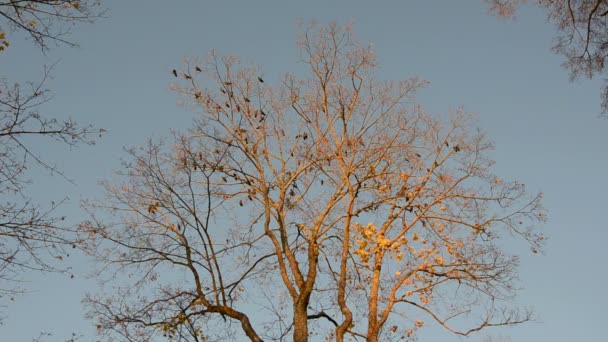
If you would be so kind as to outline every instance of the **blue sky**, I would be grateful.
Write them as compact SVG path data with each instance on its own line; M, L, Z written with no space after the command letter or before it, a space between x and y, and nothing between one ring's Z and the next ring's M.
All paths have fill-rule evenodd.
M554 31L541 11L529 5L521 9L515 22L489 16L483 0L449 1L275 1L123 1L105 1L108 16L93 25L76 27L73 37L82 47L75 49L60 47L43 56L30 42L14 39L0 61L0 73L13 81L37 80L44 65L59 60L50 85L56 96L44 109L49 115L72 118L109 130L96 146L67 151L61 146L48 145L42 140L34 142L39 152L63 168L76 186L33 169L30 193L42 203L68 196L71 202L62 209L74 223L85 218L78 201L101 195L99 180L112 177L112 171L118 168L125 147L143 144L148 137L170 135L170 129L187 128L194 114L177 105L177 97L168 88L173 80L170 71L186 58L204 56L212 48L223 54L233 54L264 69L267 81L274 82L284 73L299 67L295 41L299 22L316 19L323 23L335 20L354 23L356 39L372 43L381 66L379 77L399 80L414 76L430 81L430 86L420 92L416 101L438 116L460 106L479 115L479 123L496 144L496 174L525 181L531 191L543 191L550 221L542 228L550 238L544 255L533 254L517 243L505 247L521 256L521 293L516 302L536 310L540 320L514 328L486 331L495 335L510 336L513 341L602 341L608 296L604 289L608 279L603 263L608 257L608 232L604 217L608 184L608 120L598 118L600 80L582 80L570 83L567 72L560 66L562 58L550 52ZM68 261L75 270L76 279L57 275L26 275L32 292L10 304L9 317L0 328L2 341L29 341L42 330L55 334L46 341L58 341L74 332L85 335L84 342L95 339L91 322L84 320L80 300L86 291L96 291L96 281L86 277L92 266L80 255ZM430 328L421 335L421 341L457 341L462 340ZM481 333L467 340L482 341L486 333Z

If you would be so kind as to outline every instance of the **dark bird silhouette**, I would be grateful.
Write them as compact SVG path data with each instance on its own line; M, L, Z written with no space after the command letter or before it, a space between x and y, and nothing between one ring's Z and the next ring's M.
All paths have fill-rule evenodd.
M304 141L305 140L309 137L308 136L307 132L304 132L302 136Z
M186 74L184 74L184 78L187 80L191 80L192 78L190 75Z
M260 83L264 83L264 80L259 76L258 75L258 79Z
M174 70L173 68L172 72L175 77L178 77L178 74L175 68Z
M195 69L197 72L202 72L202 69L198 66L196 66Z
M460 145L457 145L453 147L453 150L456 152L458 152L462 149L458 146Z
M245 96L244 101L248 103L250 102L250 99L247 97L246 98Z
M149 205L148 209L148 213L152 214L156 214L154 213L158 212L158 208L160 204L159 202L152 203L154 204Z

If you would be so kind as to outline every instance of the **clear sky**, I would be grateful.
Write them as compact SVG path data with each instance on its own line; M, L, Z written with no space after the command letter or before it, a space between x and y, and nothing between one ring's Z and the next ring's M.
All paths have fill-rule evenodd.
M180 66L185 57L205 56L210 49L239 56L243 61L262 65L269 83L298 66L295 40L300 20L353 22L356 39L372 42L381 66L380 78L405 79L414 75L430 81L431 86L420 92L417 101L433 113L442 114L460 106L479 115L479 123L496 144L497 175L523 180L531 191L543 191L550 221L542 228L550 238L543 256L516 245L506 247L521 255L521 293L516 303L536 310L540 320L509 329L487 330L467 340L480 341L488 334L510 336L513 341L605 341L605 321L608 304L606 265L608 234L604 213L608 188L608 120L598 118L600 80L569 82L567 73L560 65L563 59L550 51L554 30L541 11L529 6L523 8L515 21L504 21L488 15L483 0L447 1L365 1L361 0L255 1L153 0L149 1L105 1L108 16L93 25L77 27L73 39L81 43L80 49L58 48L45 57L30 43L14 39L0 61L0 73L12 80L37 80L44 64L59 60L50 85L56 96L44 109L49 115L66 116L109 130L98 145L70 151L39 141L36 148L48 159L56 162L76 182L76 186L36 170L30 193L42 202L69 196L71 201L62 210L74 223L86 217L78 205L81 199L100 196L99 180L112 177L112 171L117 169L125 147L143 144L148 137L170 135L170 130L188 127L193 114L177 105L177 97L167 89L172 81L171 69ZM46 341L62 341L74 331L85 336L82 341L95 340L92 323L82 318L83 310L80 301L86 291L96 291L96 281L85 278L91 267L83 257L75 255L68 262L74 267L76 279L55 275L27 275L32 293L18 298L9 306L9 316L0 328L0 341L29 341L43 330L55 334ZM460 341L434 328L423 329L420 341Z

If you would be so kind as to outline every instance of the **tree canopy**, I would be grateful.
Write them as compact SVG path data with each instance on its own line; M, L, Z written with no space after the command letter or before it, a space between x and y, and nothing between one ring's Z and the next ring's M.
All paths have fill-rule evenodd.
M97 258L100 276L113 290L90 294L85 301L101 335L110 340L142 341L164 336L177 341L204 341L233 339L306 341L313 336L318 339L382 341L413 338L430 321L455 334L466 336L488 327L519 324L532 318L531 313L512 306L518 259L500 246L506 236L516 236L529 244L533 252L539 251L544 239L537 226L545 219L541 194L530 194L523 183L504 179L493 173L492 142L476 127L474 117L461 109L444 116L429 115L414 99L415 92L427 85L419 79L391 82L377 79L378 67L372 49L352 39L350 30L334 24L320 27L313 25L303 32L298 42L307 71L304 75L288 74L277 83L265 78L262 69L242 65L236 57L211 54L205 63L190 62L172 72L178 83L174 88L198 114L192 129L132 150L116 180L105 182L106 198L88 201L92 217L80 227L85 249Z

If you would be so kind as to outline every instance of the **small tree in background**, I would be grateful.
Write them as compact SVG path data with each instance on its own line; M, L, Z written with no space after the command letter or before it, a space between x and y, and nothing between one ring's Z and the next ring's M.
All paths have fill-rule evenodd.
M88 242L84 247L98 258L104 280L113 287L109 294L90 295L85 299L102 335L136 341L162 336L181 341L223 340L244 334L252 340L282 340L307 341L312 335L342 342L347 337L372 341L410 338L430 320L453 333L464 336L491 326L512 325L530 320L531 315L508 306L515 292L514 282L517 260L497 246L505 234L521 237L537 252L543 239L534 228L544 218L540 195L528 196L522 183L503 180L492 173L491 144L475 127L471 116L459 110L447 119L434 118L413 102L413 94L426 83L413 79L401 82L386 82L375 79L376 64L372 50L353 41L350 32L335 25L319 28L312 26L300 38L302 57L309 70L304 79L290 73L275 87L268 84L258 69L241 66L236 58L210 55L208 63L187 65L185 72L172 72L182 80L176 90L200 113L192 130L176 136L172 143L150 142L146 147L132 150L118 183L106 183L107 199L89 202L94 218L81 226ZM108 213L115 219L101 220Z
M53 203L49 206L41 205L27 193L31 180L27 170L38 167L65 178L61 170L43 156L34 146L37 138L54 140L70 148L81 145L92 144L102 130L77 124L73 119L61 120L49 117L39 110L50 100L50 93L45 84L50 75L50 68L45 68L41 81L29 83L24 86L10 81L0 74L0 193L2 197L0 204L0 297L9 298L24 291L20 284L24 271L66 271L56 267L55 259L63 259L67 254L62 247L73 243L73 230L62 223L65 218L57 214L56 209L60 203ZM20 33L26 33L44 53L54 44L77 45L68 39L71 28L78 23L94 21L100 14L97 1L40 0L20 1L0 1L0 58L13 41L10 36Z
M71 46L78 45L69 39L69 34L76 23L91 23L101 16L100 0L83 0L79 1L73 0L9 0L0 2L0 51L4 51L11 44L10 35L17 32L27 34L44 53L50 48L50 44L65 44Z
M546 10L549 21L555 25L558 33L553 48L554 52L565 57L564 67L570 71L571 80L581 77L591 78L597 75L606 75L606 60L608 56L608 2L601 0L539 0L538 6ZM491 12L501 17L513 18L516 11L527 0L486 0L490 5ZM608 85L604 84L601 92L602 100L601 106L604 117L608 112Z
M0 166L0 192L3 198L0 204L0 277L2 281L0 287L0 297L10 296L23 291L18 285L23 272L28 270L45 271L58 271L52 261L56 259L63 259L66 253L62 251L61 247L74 241L65 234L69 229L62 224L64 217L58 216L54 211L61 203L52 203L50 207L41 206L27 194L27 189L32 180L28 178L28 169L37 166L64 177L62 172L38 154L32 146L36 141L33 137L52 139L71 147L83 144L92 144L101 130L88 126L80 126L71 120L62 121L46 118L37 109L48 100L48 91L43 88L44 79L40 84L29 84L29 89L6 83L0 83Z

